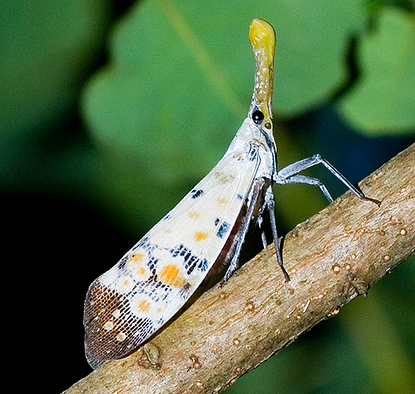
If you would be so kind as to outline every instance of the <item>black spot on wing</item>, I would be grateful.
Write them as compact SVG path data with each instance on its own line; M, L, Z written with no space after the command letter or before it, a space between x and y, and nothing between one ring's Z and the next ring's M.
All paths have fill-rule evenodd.
M210 265L209 261L205 259L201 260L200 260L198 265L197 268L202 272L206 271Z
M191 189L190 195L191 193L191 198L195 199L196 198L200 197L203 193L204 192L203 189L193 189L192 191Z
M223 238L226 233L230 230L231 226L227 222L223 222L220 226L216 234L219 238Z
M154 276L156 272L156 270L157 264L159 260L160 259L153 257L155 256L150 256L150 258L147 263L147 265L152 273Z
M201 260L201 258L194 254L189 248L182 244L180 244L168 250L174 258L179 256L183 258L183 266L185 270L187 275L190 275L196 268L202 271L205 271L209 265L209 262L205 259Z
M191 285L189 283L185 283L181 289L180 292L180 296L186 300L188 299L191 294L190 295Z

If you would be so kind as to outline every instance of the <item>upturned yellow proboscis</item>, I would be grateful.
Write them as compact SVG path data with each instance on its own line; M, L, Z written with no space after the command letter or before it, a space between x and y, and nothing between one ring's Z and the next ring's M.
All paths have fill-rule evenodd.
M256 62L255 73L255 82L253 98L255 100L259 110L261 110L264 115L265 119L272 117L271 109L273 88L274 61L276 38L275 31L269 23L262 19L257 18L251 22L249 30L249 37L254 53Z

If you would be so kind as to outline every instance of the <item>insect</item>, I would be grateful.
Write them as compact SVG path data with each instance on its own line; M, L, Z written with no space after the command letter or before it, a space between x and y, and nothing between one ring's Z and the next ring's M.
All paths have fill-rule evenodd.
M176 206L121 258L117 264L99 277L90 285L85 302L84 316L86 357L91 367L96 368L107 360L120 358L131 352L144 342L177 313L212 270L221 266L228 267L222 279L227 280L238 267L238 259L246 234L251 223L261 225L264 212L268 210L278 263L287 282L289 277L282 263L275 218L272 184L299 183L318 186L329 201L333 200L321 180L297 174L302 170L321 163L361 199L368 199L327 161L318 155L301 160L277 171L277 156L273 133L271 105L273 86L273 71L275 44L275 31L269 23L261 19L254 19L250 25L249 36L256 60L254 90L248 114L221 160ZM265 248L268 244L263 233L262 241Z

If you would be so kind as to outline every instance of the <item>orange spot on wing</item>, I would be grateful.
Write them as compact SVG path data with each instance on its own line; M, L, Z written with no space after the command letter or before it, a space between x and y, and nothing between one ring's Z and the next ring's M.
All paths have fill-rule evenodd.
M165 284L176 287L182 287L185 283L185 279L181 276L179 272L179 268L174 264L170 264L163 267L158 276L160 281Z
M133 255L132 254L131 259L135 261L139 261L143 259L144 255L145 254L139 253L137 253Z
M150 306L150 302L146 300L143 300L138 303L138 309L142 312L147 312L149 310Z
M218 201L218 203L222 205L222 204L226 204L227 202L227 200L223 198L219 198Z
M208 238L209 234L207 233L201 232L197 232L196 231L195 236L196 241L200 241L204 239Z

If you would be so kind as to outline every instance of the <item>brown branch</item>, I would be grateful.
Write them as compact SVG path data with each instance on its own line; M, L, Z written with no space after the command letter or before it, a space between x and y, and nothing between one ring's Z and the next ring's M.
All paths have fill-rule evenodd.
M415 143L362 181L360 186L366 195L382 201L380 208L374 203L358 200L352 193L347 193L316 215L298 226L286 236L282 255L291 277L290 283L285 283L271 246L245 265L222 287L216 286L204 294L185 312L168 327L155 336L146 352L141 350L124 359L110 362L72 386L64 393L109 393L116 394L139 393L208 393L219 392L231 384L243 374L252 369L292 342L302 333L328 317L336 315L342 306L360 294L365 294L367 289L415 252Z

